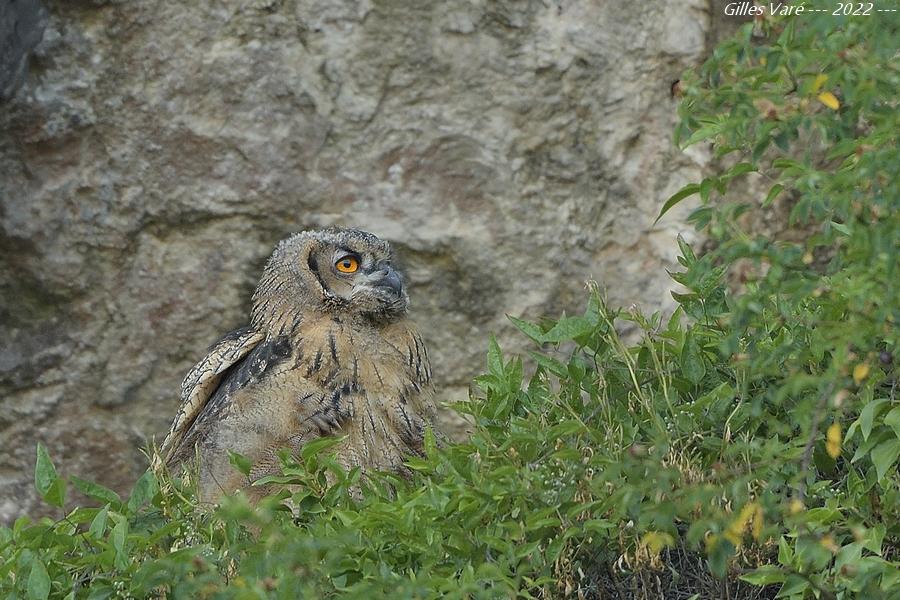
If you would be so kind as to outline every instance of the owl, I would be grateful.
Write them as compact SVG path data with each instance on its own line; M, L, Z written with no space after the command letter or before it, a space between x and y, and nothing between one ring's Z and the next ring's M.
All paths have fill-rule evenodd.
M344 469L378 470L406 474L405 457L423 454L424 431L434 422L432 373L425 345L407 315L409 300L402 278L392 264L390 244L365 231L336 228L298 233L280 242L268 262L253 296L250 325L228 333L188 373L181 387L182 405L159 452L169 468L199 460L199 488L201 500L212 501L240 489L257 498L265 488L248 487L254 480L280 471L279 453L285 448L295 453L310 441L325 436L340 436L335 455ZM252 461L249 478L230 465L229 451L237 452Z

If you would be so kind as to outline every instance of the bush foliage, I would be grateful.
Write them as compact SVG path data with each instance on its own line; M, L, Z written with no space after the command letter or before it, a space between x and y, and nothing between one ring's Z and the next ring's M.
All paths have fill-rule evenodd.
M426 458L412 459L413 481L343 472L328 457L329 439L309 446L298 457L284 457L284 491L253 508L239 495L214 508L198 505L189 483L145 473L127 500L93 482L58 476L43 446L38 448L35 485L48 503L68 509L61 520L23 518L0 532L0 598L206 597L229 598L366 597L555 597L579 593L586 597L708 597L728 585L732 597L886 598L898 595L900 408L896 388L900 215L897 186L897 19L891 12L869 17L842 17L824 13L752 23L721 45L698 73L685 75L677 140L684 145L707 142L728 167L672 196L661 212L696 193L702 202L690 218L713 242L704 254L680 240L679 307L671 318L610 309L593 286L583 314L535 323L512 318L513 324L534 343L527 357L509 356L490 340L486 372L475 380L479 391L457 408L472 419L475 431L467 443L430 444ZM771 239L748 229L746 211L789 211L788 234ZM98 501L96 507L66 505L67 484ZM760 199L747 192L749 180L769 182ZM746 266L739 290L728 288L736 265ZM642 332L637 344L623 342L623 325Z

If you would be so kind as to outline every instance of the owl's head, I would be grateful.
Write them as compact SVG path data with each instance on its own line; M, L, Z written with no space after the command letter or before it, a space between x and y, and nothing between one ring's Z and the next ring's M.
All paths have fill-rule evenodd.
M304 314L313 311L364 317L377 322L391 322L406 314L408 299L401 277L391 263L392 254L388 243L374 235L360 230L331 228L326 230L308 231L296 234L280 242L268 262L254 295L253 320L255 325L284 330L297 325Z

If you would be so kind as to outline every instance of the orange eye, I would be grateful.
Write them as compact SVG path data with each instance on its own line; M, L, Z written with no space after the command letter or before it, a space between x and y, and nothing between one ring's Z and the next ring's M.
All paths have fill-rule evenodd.
M345 273L353 273L357 271L359 267L359 262L355 257L351 256L346 256L338 261L335 265L338 271Z

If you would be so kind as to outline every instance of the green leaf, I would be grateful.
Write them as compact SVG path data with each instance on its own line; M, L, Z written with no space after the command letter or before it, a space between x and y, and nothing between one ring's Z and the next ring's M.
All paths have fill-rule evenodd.
M886 591L900 589L900 568L896 567L896 561L893 565L885 563L886 567L882 576L881 591L888 592Z
M881 443L872 450L870 455L877 472L878 478L882 479L900 455L900 439L895 438Z
M563 421L555 425L546 431L546 440L554 440L560 438L565 438L577 433L587 433L585 426L581 421L572 419Z
M710 222L714 213L713 209L707 206L701 206L692 211L687 218L688 223L692 224L697 230L701 230L707 226Z
M343 441L347 436L330 436L316 439L304 444L300 451L300 456L303 461L305 461L317 454L334 447Z
M158 485L155 476L152 471L148 469L138 480L135 484L130 495L127 506L129 512L134 513L143 505L154 497L158 491Z
M838 573L844 565L856 565L862 556L863 544L862 542L855 542L842 547L835 557L835 569Z
M843 234L847 236L852 236L851 231L849 227L845 224L838 223L834 221L830 222L832 228Z
M771 187L763 203L763 206L769 206L779 194L783 191L784 187L781 183L777 183Z
M70 479L76 489L84 495L96 500L116 506L121 502L120 496L112 490L94 482L83 479L73 475Z
M682 294L672 291L670 293L674 300L683 306L692 306L697 303L699 303L699 295L695 293Z
M50 488L43 498L50 505L62 508L65 504L66 492L66 480L62 478L57 478L52 484Z
M708 177L703 179L700 184L700 199L705 205L708 201L712 190L715 186L717 179Z
M786 580L787 574L781 568L771 565L764 565L757 568L752 572L741 575L739 578L753 585L760 586L768 585L776 583L782 583Z
M130 560L126 550L126 541L129 527L127 519L121 515L115 515L117 523L113 528L110 536L110 540L115 551L115 556L114 563L117 569L126 569Z
M54 506L62 507L65 499L65 482L59 477L46 448L42 443L38 442L37 447L37 453L35 469L35 486L37 491L46 502Z
M881 591L886 592L893 589L896 592L900 587L900 567L898 567L896 561L892 564L885 561L882 563L884 566L884 572L881 577Z
M884 423L889 426L894 430L896 436L900 439L900 405L891 409L884 419Z
M302 482L303 478L299 475L277 475L265 476L254 480L251 485L254 486L263 486L271 484L297 484Z
M582 316L576 316L574 317L563 317L545 334L543 338L545 342L556 343L573 340L590 333L594 330L594 325L591 320Z
M502 379L503 367L502 353L495 337L492 335L489 342L489 347L487 355L487 368L489 373Z
M778 545L779 550L778 553L778 562L784 566L791 566L793 560L794 552L786 538L783 536L779 538Z
M693 183L689 183L671 196L664 204L653 224L654 225L673 207L686 198L699 192L700 192L700 185Z
M539 344L544 342L543 333L540 327L535 324L525 320L514 317L510 315L506 315L508 319L512 322L517 329L534 341Z
M699 129L694 132L682 145L683 148L688 147L698 142L717 135L721 130L721 123L710 123Z
M796 160L781 157L773 160L772 165L774 168L781 169L796 169L801 171L805 170L804 166Z
M692 413L696 420L706 413L715 414L721 414L732 407L735 394L734 388L727 382L723 382L713 389L697 398L689 406L685 406L685 409Z
M734 553L735 547L728 541L723 538L719 538L716 542L710 549L707 556L708 563L711 571L716 577L724 578L727 572L728 562Z
M775 597L780 598L794 597L797 598L803 598L805 592L812 588L807 580L792 574L787 576L786 580Z
M726 171L726 172L723 176L727 178L732 178L736 177L752 172L756 172L756 167L752 163L746 162L741 162L736 164Z
M228 450L229 463L237 470L245 476L249 476L252 467L252 463L248 458L241 454Z
M863 436L863 440L867 441L871 433L874 426L874 419L881 406L888 402L887 398L882 398L868 402L860 413L859 421L860 425L860 430Z
M566 377L568 372L566 366L559 361L551 357L535 352L529 352L530 356L537 364L558 377L562 378Z
M695 385L699 384L703 379L706 373L705 363L700 346L692 332L688 331L685 338L681 354L681 363L682 371L687 379Z
M808 523L812 523L820 525L825 525L844 518L839 508L819 507L804 511L801 515L802 520Z
M866 530L862 538L863 547L878 555L882 555L882 546L886 532L886 527L883 523L879 525L876 525Z
M696 262L697 258L691 247L680 233L676 237L676 241L682 256L688 263L684 266L689 266Z
M597 290L592 288L589 296L588 303L584 316L594 325L601 325L601 321L606 310L605 305L602 298Z
M48 492L53 483L58 477L57 471L50 458L45 446L38 441L37 448L37 454L35 470L35 485L39 494L44 495Z
M763 135L754 145L752 149L751 155L752 159L756 160L760 159L770 144L771 142L771 137L768 135Z
M583 522L581 525L584 531L594 533L607 534L612 530L617 529L617 524L603 519L591 519Z
M433 427L429 426L425 428L424 440L423 445L424 445L426 456L431 456L435 454L438 450L438 446L436 437L434 431Z
M726 265L725 265L707 270L696 284L696 290L700 295L706 297L707 304L711 304L710 300L711 292L719 285L721 280L727 269Z
M878 445L883 442L894 437L893 432L887 428L878 428L870 437L867 441L865 441L858 445L851 460L852 463L855 463L864 457L868 457L873 449Z
M92 521L89 527L89 532L94 538L99 539L104 535L109 513L108 506L104 506L97 514Z
M49 576L45 566L40 559L36 558L32 561L31 570L27 582L27 598L30 600L45 600L49 597L51 584Z

